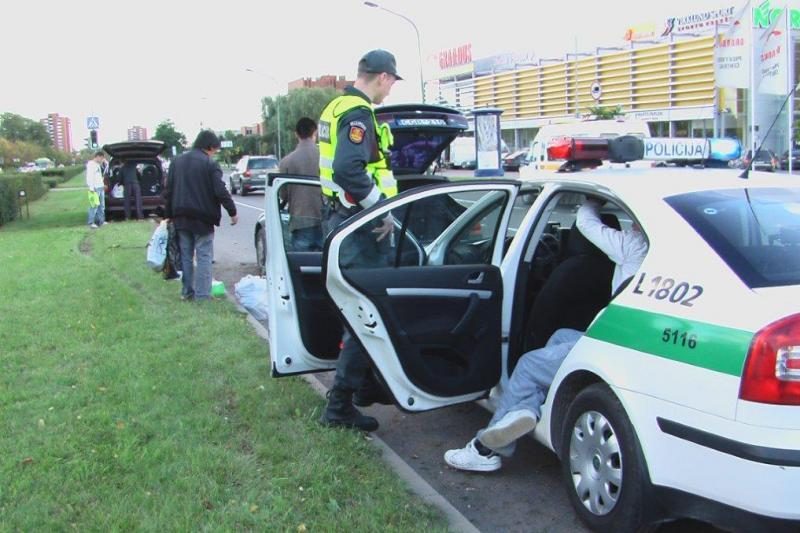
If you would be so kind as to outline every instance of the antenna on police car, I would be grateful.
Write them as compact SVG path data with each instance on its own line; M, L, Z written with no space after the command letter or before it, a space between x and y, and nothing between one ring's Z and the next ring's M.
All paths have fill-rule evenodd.
M782 105L778 111L772 123L763 137L761 142L755 151L753 151L747 166L739 177L743 179L749 179L749 173L752 167L756 154L759 153L773 128L777 122L786 105L797 90L800 83L799 83L794 86L785 99ZM791 132L789 132L790 138L790 147L789 151L791 156L792 147Z

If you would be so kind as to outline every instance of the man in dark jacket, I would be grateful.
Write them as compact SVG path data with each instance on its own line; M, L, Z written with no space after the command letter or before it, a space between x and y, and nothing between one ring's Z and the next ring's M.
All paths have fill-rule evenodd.
M182 272L182 299L209 299L211 290L214 226L219 226L221 218L220 206L224 207L229 214L232 226L238 222L236 207L222 180L223 174L219 164L211 157L220 150L220 140L212 131L204 130L199 133L191 150L175 158L169 169L166 191L166 217L172 220L177 231L181 255ZM195 277L194 266L195 253L197 265L197 272Z
M124 189L124 210L125 220L131 220L131 203L133 202L136 213L137 220L143 220L144 218L142 203L141 187L136 163L132 161L128 161L123 164L121 171Z

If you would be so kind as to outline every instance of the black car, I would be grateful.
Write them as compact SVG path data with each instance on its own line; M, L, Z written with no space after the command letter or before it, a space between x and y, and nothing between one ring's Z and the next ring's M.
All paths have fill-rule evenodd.
M792 152L791 166L794 171L800 169L800 149L793 149ZM779 164L781 170L789 170L789 153L790 152L786 151L781 158Z
M778 166L778 160L775 154L771 150L765 149L759 149L756 153L750 165L750 157L753 151L749 151L745 157L744 164L746 168L749 163L751 169L757 171L762 171L773 172Z
M105 210L108 218L124 211L124 188L121 171L123 164L130 163L136 165L137 173L137 178L140 182L143 210L146 216L150 213L162 215L165 201L162 194L166 184L166 176L159 155L166 149L166 145L160 141L128 141L103 145L103 151L110 156L109 166L104 179L105 185Z
M279 165L277 158L273 156L254 156L246 155L241 158L233 170L229 178L229 186L232 194L238 193L242 196L246 196L248 193L256 191L264 191L265 185L265 181L269 172L277 172Z
M467 119L457 111L446 107L420 104L404 104L381 107L375 110L378 123L386 123L390 126L394 139L394 143L390 150L390 162L400 193L415 187L448 181L448 177L425 173L456 137L468 128ZM426 210L426 214L414 217L410 229L422 242L428 235L438 235L438 228L451 222L463 211L463 206L453 203ZM265 216L262 212L255 226L254 233L254 244L256 249L257 261L262 272L265 268L266 248ZM284 229L288 221L288 212L281 215L285 220ZM395 213L398 218L402 215Z

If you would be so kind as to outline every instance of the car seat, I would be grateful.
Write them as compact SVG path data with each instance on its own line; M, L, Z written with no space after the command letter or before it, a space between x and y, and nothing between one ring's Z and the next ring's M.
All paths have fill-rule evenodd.
M582 235L573 222L567 241L563 259L555 268L545 282L534 300L527 318L523 348L523 353L544 346L549 338L557 329L568 328L585 331L591 321L600 310L608 304L611 298L611 284L615 264L598 248ZM620 223L614 214L602 214L601 219L604 224L615 229L620 229Z

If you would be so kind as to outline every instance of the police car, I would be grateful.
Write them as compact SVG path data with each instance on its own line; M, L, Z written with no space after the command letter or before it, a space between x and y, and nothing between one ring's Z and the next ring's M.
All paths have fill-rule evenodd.
M677 168L601 168L596 170L545 174L525 180L477 180L415 188L355 216L328 237L324 253L286 251L280 219L279 190L286 185L314 185L299 177L273 176L265 192L268 238L278 246L268 259L270 354L274 377L331 369L335 365L343 322L359 339L399 408L414 413L498 395L521 354L543 345L554 330L564 326L586 331L561 366L550 389L533 437L560 457L564 482L577 515L596 531L632 531L684 516L744 530L800 528L800 406L800 188L793 180L754 173L745 181L737 170ZM610 294L612 267L592 269L592 282L564 268L581 258L575 226L576 211L589 195L604 200L603 219L625 228L638 223L648 240L650 249L638 273L614 295ZM385 259L354 259L348 250L390 212L397 226ZM580 169L604 158L603 141L561 139L550 156L565 158L565 168ZM461 207L417 236L414 224L420 217L437 218L445 205Z

